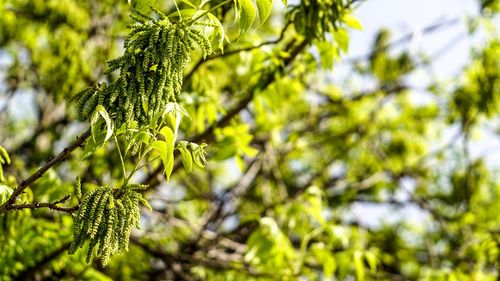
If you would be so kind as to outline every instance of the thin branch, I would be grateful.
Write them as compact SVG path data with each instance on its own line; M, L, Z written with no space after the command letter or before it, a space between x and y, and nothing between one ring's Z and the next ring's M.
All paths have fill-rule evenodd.
M378 51L387 48L393 48L405 43L411 40L414 36L414 30L397 39L384 45L378 47L373 50L369 53L362 55L354 57L347 58L340 63L355 63L364 60L372 55ZM460 18L451 19L432 24L422 29L421 32L423 34L427 34L432 33L441 29L442 28L452 26L460 22Z
M147 253L156 258L158 258L164 261L168 264L175 263L179 263L187 266L188 267L200 265L215 270L243 270L251 276L265 276L269 277L267 274L258 272L243 261L241 255L229 256L225 255L226 259L222 260L217 258L209 258L194 254L188 254L180 252L174 253L169 253L159 250L158 247L153 247L140 241L137 237L131 236L130 238L131 242L143 249ZM232 259L227 259L229 257Z
M266 41L256 45L241 48L227 51L223 53L213 55L208 57L205 61L214 59L228 56L242 52L250 51L256 49L260 48L264 46L269 45L276 44L283 40L286 31L291 24L291 21L288 21L283 28L280 33L279 37L273 40Z
M12 205L7 209L12 210L30 209L49 208L50 210L54 210L68 213L72 213L78 209L79 207L80 206L76 205L72 207L62 207L58 206L58 204L62 204L66 202L66 201L70 199L71 195L68 194L68 195L57 201L49 203L38 203L22 204L18 204Z
M197 232L196 236L191 241L185 245L185 247L194 246L198 248L206 248L218 242L223 237L214 232L215 235L208 244L202 246L200 245L200 240L207 229L210 223L216 224L214 228L217 229L226 217L227 218L232 212L224 212L224 206L231 206L234 210L239 205L240 197L243 196L255 180L262 167L262 162L258 155L255 160L251 163L245 173L237 184L231 188L228 189L226 193L218 197L217 200L211 201L212 205L209 211L205 214L201 220L201 226Z
M266 41L256 45L241 48L227 51L223 53L215 54L210 56L205 59L200 59L186 75L184 81L190 80L192 76L201 65L211 60L215 59L229 56L243 52L249 51L260 48L267 45L277 44L283 39L286 31L290 25L292 21L288 21L281 31L279 37L273 40Z
M27 188L35 182L45 174L50 168L59 163L63 161L77 148L81 146L90 135L90 128L79 137L78 136L76 141L72 144L66 148L55 157L39 168L36 172L26 179L22 181L19 185L14 191L9 198L4 204L0 206L0 214L4 213L13 207L17 199L24 191Z

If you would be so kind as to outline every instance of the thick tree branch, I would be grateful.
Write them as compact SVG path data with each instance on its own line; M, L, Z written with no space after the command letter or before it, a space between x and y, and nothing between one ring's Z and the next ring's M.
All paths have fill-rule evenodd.
M14 204L17 199L24 191L27 188L35 182L45 174L50 168L59 163L63 161L77 148L81 146L90 135L90 128L79 137L78 136L76 141L61 152L59 154L37 170L36 172L26 179L22 181L19 185L14 191L9 198L4 204L0 206L0 214L4 213L13 208Z

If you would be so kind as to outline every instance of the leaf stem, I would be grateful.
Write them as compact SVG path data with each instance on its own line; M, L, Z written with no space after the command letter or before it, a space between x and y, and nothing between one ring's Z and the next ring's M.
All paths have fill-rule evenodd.
M210 13L224 5L230 2L232 2L232 0L227 0L225 1L220 3L211 8L210 10L206 11L197 17L191 20L190 21L190 22L194 22L201 18L207 14Z
M122 170L124 178L127 178L126 169L123 156L121 152L120 146L116 136L116 134L114 134L114 140L116 144L120 159L122 167Z
M180 19L182 19L182 17L181 13L177 4L177 1L175 0L173 1L176 9L178 13Z

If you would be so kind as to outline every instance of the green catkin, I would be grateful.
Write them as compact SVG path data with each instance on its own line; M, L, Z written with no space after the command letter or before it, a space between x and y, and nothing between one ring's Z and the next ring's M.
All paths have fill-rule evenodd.
M118 252L122 252L125 237L124 236L124 232L123 230L125 223L124 209L123 205L121 201L117 200L115 206L116 217L115 220L113 228L114 233L115 247L119 249Z
M142 191L147 189L148 187L148 185L146 184L129 184L127 188L133 191Z
M84 114L84 111L89 98L90 98L93 93L93 89L91 88L89 88L81 92L80 97L77 104L78 112L79 115L82 120L86 118L83 118Z
M105 266L109 259L113 248L112 242L113 238L113 228L115 217L114 200L111 195L108 199L106 203L104 203L106 206L106 216L107 220L102 224L103 228L103 232L98 250L97 255L101 256L100 260L102 265Z
M98 92L92 90L88 92L91 93L91 94L88 99L83 105L83 106L80 111L82 113L81 114L80 118L83 120L88 119L91 115L93 111L94 111L98 104Z
M104 192L99 201L97 208L97 212L91 217L95 219L93 220L91 226L89 227L90 231L89 235L90 239L93 239L97 234L100 225L102 220L105 215L106 205L109 198L111 196L109 192Z
M132 146L131 153L132 156L134 156L139 152L140 146L138 143L134 143Z
M118 235L118 240L119 238L118 244L119 244L118 248L120 252L128 251L128 240L126 228L128 222L127 217L126 207L120 201L121 207L120 212L121 220Z
M168 19L167 18L167 17L164 13L153 7L151 7L152 11L157 14L160 18L162 20Z
M127 194L125 194L122 198L122 200L125 212L125 224L123 228L123 233L130 233L132 228L135 224L133 217L132 210L134 210L133 202L132 202ZM128 247L129 243L128 239L124 239L123 243L123 247L124 251L128 251Z
M7 151L6 150L6 149L1 146L0 147L0 164L10 164L11 161Z
M70 247L69 252L70 254L75 252L77 248L83 245L83 225L85 217L91 202L98 190L94 189L86 194L83 198L78 212L74 217L74 228L73 226L74 237L73 242Z
M89 246L86 257L86 261L88 264L91 260L93 250L96 245L97 245L98 241L97 239L92 239L91 241L90 239Z
M74 234L73 241L70 246L69 253L74 253L78 248L83 247L86 242L89 244L86 259L89 263L94 254L98 257L100 262L104 266L109 262L109 258L115 253L119 252L128 251L129 237L133 226L140 227L140 220L139 203L149 208L150 207L139 191L144 189L148 186L137 184L131 184L123 189L121 197L115 199L115 194L111 188L104 186L94 189L84 194L81 200L80 207L74 217Z
M75 186L75 193L78 200L80 201L82 197L82 190L81 181L79 177L76 177Z
M113 119L116 129L125 124L127 128L135 121L141 126L149 123L154 115L161 112L167 103L175 101L182 91L183 77L184 70L191 60L191 53L197 45L201 50L204 58L212 52L210 41L202 32L193 28L193 23L181 20L172 24L165 15L158 11L159 20L153 18L138 11L132 11L131 16L138 24L130 26L130 32L124 44L125 50L124 56L108 61L108 72L120 70L120 77L114 82L108 85L102 85L99 89L89 88L77 97L78 111L81 119L89 118L97 105L103 105Z

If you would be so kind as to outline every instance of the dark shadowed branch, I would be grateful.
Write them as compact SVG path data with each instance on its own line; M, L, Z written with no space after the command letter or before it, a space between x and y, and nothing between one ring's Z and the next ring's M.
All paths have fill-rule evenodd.
M0 206L0 214L4 213L11 209L14 205L17 199L24 191L27 188L43 176L50 168L59 163L63 161L76 149L81 146L90 135L90 129L89 129L78 137L74 143L67 147L55 157L39 168L36 172L26 179L22 181L19 185L13 192L9 198L4 204Z

